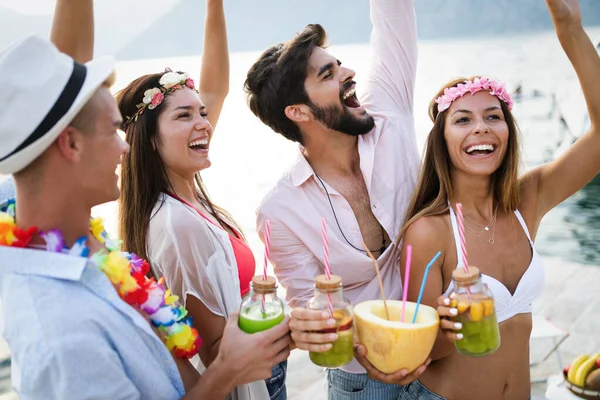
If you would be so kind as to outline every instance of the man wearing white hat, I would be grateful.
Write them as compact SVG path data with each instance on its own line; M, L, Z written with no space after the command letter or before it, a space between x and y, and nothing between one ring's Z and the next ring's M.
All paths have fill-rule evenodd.
M13 210L16 227L7 237L7 221L0 218L0 296L2 300L2 336L8 341L12 354L12 383L21 399L126 399L225 398L233 386L269 377L273 366L289 353L289 339L287 323L256 335L247 335L239 330L235 316L229 320L220 348L219 355L200 380L187 360L173 357L141 312L124 302L107 276L88 258L68 251L82 238L91 255L104 247L90 232L90 211L93 206L117 199L119 195L115 170L121 158L130 148L116 133L123 120L108 88L113 79L113 61L107 58L79 64L43 39L31 36L0 54L0 174L14 174L17 200ZM49 241L50 233L61 231L63 243ZM7 247L13 242L29 248ZM44 251L58 245L58 251Z

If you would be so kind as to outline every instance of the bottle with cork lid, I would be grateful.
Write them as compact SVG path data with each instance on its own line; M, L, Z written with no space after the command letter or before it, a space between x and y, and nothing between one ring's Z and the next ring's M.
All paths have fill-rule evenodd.
M275 277L269 276L256 275L252 278L249 291L242 300L238 322L240 329L247 333L254 333L266 330L280 323L284 318L284 306L282 301L277 295L277 283Z
M334 327L317 332L320 333L337 333L337 339L332 344L332 348L325 352L309 352L309 356L312 362L317 365L328 368L338 368L351 362L354 356L353 323L353 318L352 307L349 301L344 298L343 293L343 286L341 277L336 275L318 275L315 281L314 297L308 301L307 309L322 310L328 312L335 319L336 323Z
M460 322L463 326L459 333L463 333L463 339L454 342L456 348L459 353L469 356L478 357L487 355L496 351L500 345L500 334L496 314L493 294L483 282L481 273L477 267L471 266L467 268L458 268L453 271L450 298L452 307L458 309L458 316L450 318L455 322Z

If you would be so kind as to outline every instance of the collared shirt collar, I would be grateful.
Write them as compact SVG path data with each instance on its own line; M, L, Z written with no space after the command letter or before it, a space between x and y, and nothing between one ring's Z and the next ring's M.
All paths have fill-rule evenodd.
M0 294L1 296L3 276L9 274L31 275L56 279L80 282L98 296L107 300L116 308L129 317L139 327L151 336L154 335L149 325L141 315L121 299L111 283L99 269L88 271L87 278L83 278L89 258L34 249L9 247L1 246L0 251ZM101 275L104 279L95 279Z
M300 153L297 160L295 164L291 167L290 172L292 180L294 186L300 186L306 182L310 177L314 175L314 171L311 166L302 153Z
M359 135L357 144L360 157L360 164L367 187L370 187L371 176L373 167L373 153L372 144L368 144L367 135ZM299 149L299 154L296 163L289 169L293 184L296 187L303 185L309 178L316 175L312 167L303 154L303 148L300 144Z
M89 260L89 258L25 248L8 247L2 246L0 249L0 274L15 273L29 275L34 275L59 279L75 281L79 281Z

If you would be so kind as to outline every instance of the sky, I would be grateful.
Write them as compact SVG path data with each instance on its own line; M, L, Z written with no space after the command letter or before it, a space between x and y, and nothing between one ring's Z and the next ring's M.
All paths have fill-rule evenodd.
M102 0L95 2L96 10L102 10L104 11L113 10L119 7L121 13L128 14L134 11L138 13L144 9L149 10L152 14L156 15L156 8L165 7L170 7L179 0L128 0L124 1L120 0ZM11 10L17 12L28 15L49 15L53 13L55 1L47 0L0 0L0 6Z
M34 15L45 15L52 14L54 7L54 3L46 0L22 0L18 1L12 0L0 0L0 6L23 14Z
M112 55L122 60L191 56L202 53L205 0L95 0L95 56ZM368 39L371 27L368 15L369 0L277 0L227 0L225 2L230 50L236 52L263 49L275 42L288 39L308 22L317 22L326 26L330 37L340 44L363 43ZM418 16L419 38L423 40L502 35L553 29L543 0L419 0L414 2ZM48 37L56 0L0 0L0 49L31 33ZM588 18L593 24L600 25L600 0L581 0ZM451 23L466 19L470 20L468 24Z
M96 31L96 44L95 48L96 56L111 54L116 54L121 47L126 44L154 23L182 0L95 0L94 4ZM0 28L0 49L29 33L34 33L44 36L48 36L56 2L55 0L0 0L0 15L6 10L20 14L25 18L29 18L32 20L22 19L11 20L4 18L3 23L7 25Z

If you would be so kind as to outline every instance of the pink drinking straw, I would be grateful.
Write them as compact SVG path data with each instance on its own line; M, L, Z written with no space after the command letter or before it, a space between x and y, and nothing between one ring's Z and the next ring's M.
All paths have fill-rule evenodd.
M457 224L458 226L460 240L464 271L469 272L466 244L464 225L464 220L462 207L462 203L456 203ZM467 296L470 300L470 290L467 286Z
M267 281L267 272L268 260L270 244L270 235L271 229L269 220L266 220L265 233L265 245L264 260L263 281ZM264 293L261 297L261 310L264 314L265 310L265 297Z
M270 221L266 219L265 232L265 244L264 259L264 263L263 280L267 280L267 268L269 255L270 241L270 236L271 230Z
M325 218L322 218L321 223L322 221L322 239L324 254L324 266L325 274L328 280L331 279L330 267L329 258L328 244L327 233L327 224ZM328 304L329 312L333 318L333 311L331 294L328 292Z
M467 252L466 247L466 243L464 225L464 221L462 207L462 203L456 203L457 217L457 222L459 233L462 255L463 263L463 267L466 273L469 271L468 264Z
M405 316L405 311L408 293L408 287L410 274L410 270L412 254L412 246L407 244L406 253L407 251L406 258L406 262L404 282L403 293L403 303L402 308L401 321L404 322Z

